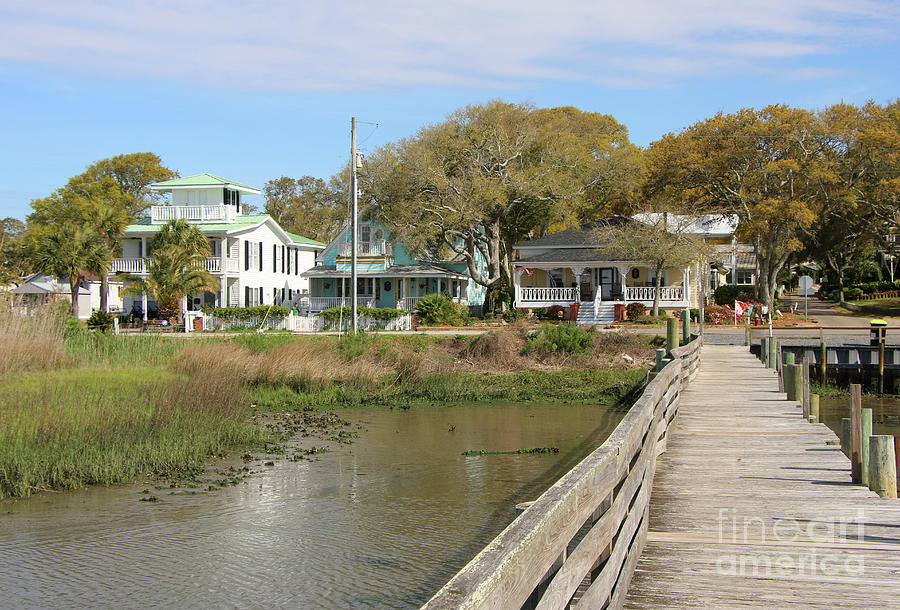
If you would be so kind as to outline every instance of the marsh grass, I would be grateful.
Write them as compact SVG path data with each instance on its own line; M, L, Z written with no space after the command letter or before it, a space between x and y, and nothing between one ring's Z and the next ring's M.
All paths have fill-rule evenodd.
M31 316L23 316L15 314L3 302L0 306L0 372L16 372L46 370L71 365L72 359L64 346L65 319L58 309L49 307L41 315Z
M37 491L75 488L91 484L110 484L129 480L141 475L166 476L202 468L206 459L235 445L262 442L265 432L248 422L249 408L245 391L236 380L208 375L189 379L154 368L124 370L67 370L25 375L15 380L7 378L0 386L0 496L27 496Z

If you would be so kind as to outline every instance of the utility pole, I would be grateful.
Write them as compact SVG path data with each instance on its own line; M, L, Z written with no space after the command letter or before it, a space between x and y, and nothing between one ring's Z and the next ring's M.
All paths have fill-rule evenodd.
M357 175L357 147L356 140L357 134L356 121L356 117L351 117L351 196L352 208L351 212L352 220L352 233L351 278L351 291L352 301L351 305L352 331L355 336L358 330L357 311L357 254L358 232L358 198Z

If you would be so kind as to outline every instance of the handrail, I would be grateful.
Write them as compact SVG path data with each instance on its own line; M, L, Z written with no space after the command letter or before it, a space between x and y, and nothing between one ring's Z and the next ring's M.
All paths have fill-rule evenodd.
M646 540L648 508L658 452L665 451L667 429L677 411L681 388L696 374L703 337L697 337L691 343L672 351L673 359L650 383L607 440L543 494L425 604L425 610L445 610L463 608L519 608L526 605L540 609L567 608L580 585L590 576L590 584L578 603L587 607L620 607ZM580 539L570 555L566 551L584 525L590 525L589 531Z

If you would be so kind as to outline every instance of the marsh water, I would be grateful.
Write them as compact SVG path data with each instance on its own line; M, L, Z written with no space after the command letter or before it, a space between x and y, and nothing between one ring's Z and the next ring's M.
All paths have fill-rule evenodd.
M57 607L89 606L162 607L418 607L515 517L515 503L534 499L606 438L624 413L607 407L575 405L446 407L403 410L343 410L341 416L359 426L359 438L349 445L336 445L313 461L277 461L266 467L261 463L245 482L213 492L170 496L158 490L159 502L140 501L147 484L43 494L26 500L0 501L0 606ZM465 450L509 451L534 447L559 447L558 454L462 456Z
M900 398L888 396L882 397L864 394L862 398L862 407L873 409L873 434L900 436ZM839 438L841 433L841 418L850 417L850 395L835 397L821 397L820 402L820 415L822 423L825 423Z

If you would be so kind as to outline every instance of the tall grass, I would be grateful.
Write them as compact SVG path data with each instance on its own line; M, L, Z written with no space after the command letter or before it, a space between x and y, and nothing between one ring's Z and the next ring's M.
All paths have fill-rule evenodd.
M23 316L13 312L3 302L0 306L0 374L51 369L72 364L72 358L66 351L63 339L65 324L63 316L58 314L57 308L48 308L38 315Z
M109 484L128 480L143 474L166 475L201 468L208 456L221 453L230 446L261 441L265 432L248 421L248 401L240 382L232 378L210 375L188 378L150 368L112 371L65 370L37 375L25 375L15 381L8 379L0 387L0 496L26 496L45 489L70 489L91 484Z

